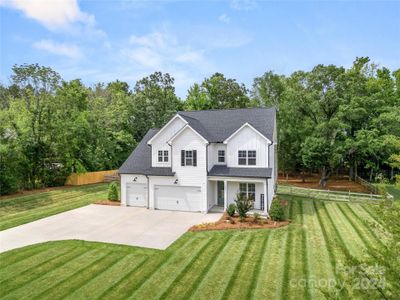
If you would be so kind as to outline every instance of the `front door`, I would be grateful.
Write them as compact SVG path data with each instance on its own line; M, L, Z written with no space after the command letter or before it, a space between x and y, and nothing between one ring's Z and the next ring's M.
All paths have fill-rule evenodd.
M217 205L223 207L224 205L224 182L222 181L218 181L217 184Z

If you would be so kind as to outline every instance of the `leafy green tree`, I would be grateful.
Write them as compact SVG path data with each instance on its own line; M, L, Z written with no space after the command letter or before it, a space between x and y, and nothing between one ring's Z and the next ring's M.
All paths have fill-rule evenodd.
M250 100L250 99L247 95L248 91L243 84L239 84L233 79L227 79L222 73L216 73L209 78L205 78L201 85L196 84L189 89L187 99L185 103L185 109L190 110L212 109L235 108L243 108L255 105Z
M145 133L151 128L161 128L176 112L182 108L182 103L179 98L175 95L174 80L168 73L164 74L160 72L156 72L142 79L137 82L134 89L133 102L133 106L135 113L132 117L132 121L135 125L135 129L134 136L135 140L141 140Z

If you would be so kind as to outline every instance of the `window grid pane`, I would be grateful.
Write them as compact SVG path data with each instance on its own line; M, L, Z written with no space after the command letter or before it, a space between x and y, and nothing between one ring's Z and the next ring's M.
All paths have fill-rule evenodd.
M218 162L222 163L225 162L225 151L223 150L218 150Z
M192 166L193 164L193 151L185 151L185 155L186 161L185 165L188 166Z

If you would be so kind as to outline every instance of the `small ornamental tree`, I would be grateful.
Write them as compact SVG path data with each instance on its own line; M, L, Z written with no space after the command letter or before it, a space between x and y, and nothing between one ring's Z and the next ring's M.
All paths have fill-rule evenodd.
M113 201L119 201L118 188L118 186L116 182L113 182L109 184L108 189L108 200Z
M274 221L280 221L284 220L284 210L278 198L277 198L273 200L269 213L270 218Z
M236 204L236 208L240 218L240 221L243 222L247 215L247 213L253 206L253 202L255 201L251 198L244 195L240 193L239 192L236 196L235 202Z

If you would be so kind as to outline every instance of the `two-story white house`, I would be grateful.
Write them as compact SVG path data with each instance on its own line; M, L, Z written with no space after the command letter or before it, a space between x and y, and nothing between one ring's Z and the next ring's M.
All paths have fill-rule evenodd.
M276 112L275 108L248 108L242 109L207 110L201 111L179 111L162 129L150 129L132 153L119 169L121 181L121 205L145 207L152 209L158 209L201 212L205 213L214 208L225 210L230 203L234 203L237 194L241 193L254 198L254 209L267 214L275 193L277 178L277 143Z

